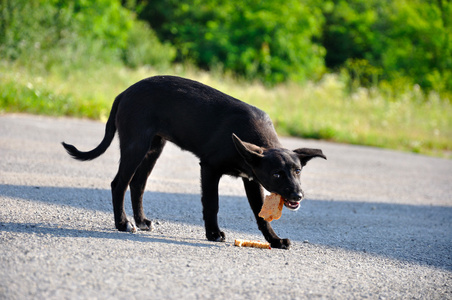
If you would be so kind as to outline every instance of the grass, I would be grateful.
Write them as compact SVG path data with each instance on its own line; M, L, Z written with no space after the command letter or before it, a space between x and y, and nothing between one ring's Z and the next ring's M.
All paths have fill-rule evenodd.
M112 102L117 94L140 79L159 74L172 74L198 80L266 111L274 121L276 129L280 134L348 143L375 146L436 156L452 158L452 103L447 99L441 99L435 92L425 96L416 86L399 92L396 98L391 92L361 88L350 94L346 85L335 75L326 75L319 83L293 84L285 84L270 88L257 83L242 82L231 77L202 72L193 68L178 66L162 71L146 68L134 70L112 65L95 68L81 69L71 72L56 70L49 72L30 71L10 63L0 62L0 113L21 112L59 116L72 116L103 120L107 119Z

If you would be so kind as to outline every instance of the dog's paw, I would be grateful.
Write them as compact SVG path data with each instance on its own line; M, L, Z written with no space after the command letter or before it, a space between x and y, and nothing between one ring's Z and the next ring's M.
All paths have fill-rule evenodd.
M141 230L146 231L150 231L154 230L154 225L152 221L147 219L142 219L144 220L140 222L136 222L136 226Z
M137 229L132 223L128 222L127 221L127 225L126 232L136 233L137 231Z
M119 231L135 233L137 232L137 228L130 222L128 221L123 224L120 224L116 225L116 227Z
M206 232L206 236L209 241L221 242L225 242L225 236L224 232L220 231L208 231L210 232Z
M291 245L291 243L289 239L276 239L270 242L272 248L285 249L289 249Z

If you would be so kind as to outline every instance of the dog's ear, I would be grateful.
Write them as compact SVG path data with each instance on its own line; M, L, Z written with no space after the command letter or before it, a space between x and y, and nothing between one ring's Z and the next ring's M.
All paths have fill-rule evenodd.
M239 153L245 160L248 164L253 165L257 163L262 157L263 159L263 154L264 150L260 147L256 145L241 141L233 132L232 137L232 138L236 148Z
M327 159L325 155L323 154L322 150L318 149L304 148L300 148L293 151L298 155L298 156L302 165L306 165L307 162L313 158L317 157L321 157L322 158Z

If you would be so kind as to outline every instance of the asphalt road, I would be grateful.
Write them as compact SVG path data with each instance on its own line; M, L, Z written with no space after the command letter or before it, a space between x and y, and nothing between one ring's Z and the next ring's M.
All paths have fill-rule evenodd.
M227 243L216 243L205 240L201 211L198 162L196 157L168 144L149 180L144 200L145 212L156 224L153 232L124 233L114 230L109 184L116 173L119 157L117 140L100 158L90 162L75 161L66 154L59 142L65 141L85 150L91 149L99 143L104 134L104 125L93 121L20 115L1 115L0 123L0 299L317 299L361 298L380 299L452 299L452 161L379 149L299 139L281 139L287 148L316 147L323 149L329 160L315 159L303 170L302 181L307 198L297 213L284 209L282 218L272 223L277 233L292 240L293 246L290 250L243 248L233 246L234 239L263 239L257 228L242 188L241 180L226 177L221 181L219 222L226 235ZM127 215L132 215L129 197L126 201Z

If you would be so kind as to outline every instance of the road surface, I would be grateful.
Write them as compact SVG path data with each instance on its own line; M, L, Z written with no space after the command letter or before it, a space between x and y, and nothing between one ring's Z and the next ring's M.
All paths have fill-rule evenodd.
M282 142L287 148L312 147L322 148L329 160L314 159L303 170L302 181L306 197L297 213L284 209L282 218L272 223L277 233L292 240L293 246L290 250L243 248L233 246L234 239L263 239L257 228L243 190L241 180L225 177L220 184L220 226L226 233L227 243L216 243L205 240L201 210L198 160L194 156L168 144L148 182L144 200L145 213L156 223L153 232L124 233L114 230L110 191L110 183L116 173L119 157L118 144L116 140L103 156L91 162L76 162L66 154L59 142L65 141L85 150L95 147L103 137L104 127L102 123L86 120L7 114L0 117L0 299L312 299L364 298L377 299L452 299L452 161L373 148L283 137ZM126 198L127 215L132 216L130 198Z

